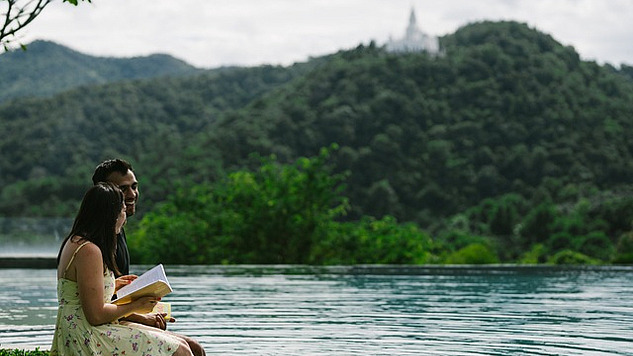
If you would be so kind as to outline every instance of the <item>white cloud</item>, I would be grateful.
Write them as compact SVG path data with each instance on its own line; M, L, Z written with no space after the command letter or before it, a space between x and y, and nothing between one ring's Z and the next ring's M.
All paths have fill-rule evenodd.
M404 32L411 7L415 8L419 25L424 31L436 35L445 35L468 23L483 20L513 20L527 23L541 31L549 34L565 45L571 45L585 58L619 65L622 61L633 65L633 50L629 44L633 33L633 2L629 0L446 0L439 2L427 0L159 0L95 0L75 7L58 1L52 4L23 33L23 42L39 39L49 39L85 53L103 56L135 56L156 53L168 53L201 67L212 67L231 64L254 65L264 63L287 64L368 42L373 39L382 44L392 35L398 37Z

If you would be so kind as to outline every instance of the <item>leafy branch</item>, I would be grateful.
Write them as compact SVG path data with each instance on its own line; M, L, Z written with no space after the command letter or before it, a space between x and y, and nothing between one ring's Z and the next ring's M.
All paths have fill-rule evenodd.
M9 44L16 42L17 33L30 24L53 0L0 0L0 20L1 24L0 31L0 44L6 52L10 49ZM61 0L67 2L73 5L78 5L78 0ZM80 0L90 2L92 0ZM24 49L25 45L19 45Z

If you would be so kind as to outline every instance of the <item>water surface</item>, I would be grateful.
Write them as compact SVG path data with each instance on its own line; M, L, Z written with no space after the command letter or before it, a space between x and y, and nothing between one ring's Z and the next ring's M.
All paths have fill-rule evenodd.
M209 354L288 355L322 354L327 355L633 355L633 269L626 267L567 268L498 266L494 267L407 267L385 266L332 267L277 266L165 266L174 292L163 299L172 303L174 316L179 320L169 329L198 338ZM49 348L56 311L55 270L0 269L0 348ZM135 272L139 273L151 266L134 266Z

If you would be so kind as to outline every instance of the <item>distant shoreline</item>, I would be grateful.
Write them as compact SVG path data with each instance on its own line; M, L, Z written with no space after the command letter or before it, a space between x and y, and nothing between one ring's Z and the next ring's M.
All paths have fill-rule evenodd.
M0 256L0 268L22 268L39 269L43 269L56 268L57 264L56 261L56 257L52 256Z

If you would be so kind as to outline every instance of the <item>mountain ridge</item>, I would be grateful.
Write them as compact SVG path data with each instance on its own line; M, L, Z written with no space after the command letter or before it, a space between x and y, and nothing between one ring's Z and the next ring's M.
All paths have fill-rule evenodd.
M100 57L84 54L51 41L37 40L27 45L26 50L17 50L0 54L0 103L12 99L31 96L36 97L50 96L79 86L103 84L123 80L144 79L165 76L179 76L196 74L203 70L188 64L181 60L166 54L154 54L147 56L125 58L105 57Z

